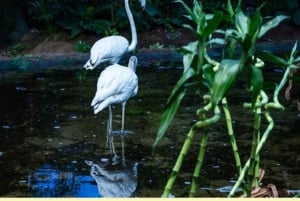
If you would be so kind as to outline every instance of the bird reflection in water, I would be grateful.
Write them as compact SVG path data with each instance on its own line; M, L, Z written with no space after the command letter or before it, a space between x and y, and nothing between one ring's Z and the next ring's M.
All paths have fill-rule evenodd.
M112 165L107 158L106 160L102 160L98 163L91 161L85 161L87 165L91 166L90 174L95 180L97 184L98 190L101 197L134 197L137 186L138 166L138 162L134 162L127 166L123 160L122 163Z

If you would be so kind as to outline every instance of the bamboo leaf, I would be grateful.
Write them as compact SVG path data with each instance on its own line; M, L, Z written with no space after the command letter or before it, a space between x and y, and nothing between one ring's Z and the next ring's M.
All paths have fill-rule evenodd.
M279 23L286 19L290 18L289 17L281 15L279 15L265 23L262 27L259 34L259 38L261 37L271 29L279 25Z
M239 6L236 10L235 21L236 29L238 30L239 34L242 39L246 39L245 38L248 32L248 19L249 19L242 11L240 7Z
M287 61L284 59L269 52L265 51L257 51L256 53L259 58L266 62L269 62L277 65L282 66L284 67L289 65L288 61Z
M294 45L290 54L289 63L293 63L295 59L295 57L298 51L297 50L297 45L298 47L297 43L298 43L297 41Z
M161 121L154 144L151 146L154 148L156 147L158 143L162 138L166 132L175 115L180 104L185 94L186 90L185 91L182 87L181 89L183 90L177 91L178 92L175 98L174 96L171 103L170 101L166 108L163 112L161 117Z
M197 22L197 18L191 9L186 5L184 1L180 0L176 0L173 2L181 3L185 9L188 14L189 18L190 16L191 18L194 22Z
M220 64L219 70L216 73L212 87L212 93L211 100L213 107L219 103L221 99L225 96L235 81L239 72L240 60L234 60L224 59Z
M180 104L185 94L186 90L186 86L184 85L189 79L195 75L195 70L194 72L193 68L189 68L182 76L178 81L171 93L169 98L168 99L167 104L162 114L160 124L155 141L153 145L153 149L154 148L164 135L168 128L175 115Z
M204 31L203 33L203 37L207 37L215 31L218 27L222 19L223 14L220 12L215 12L215 14L214 14L212 19L208 21L207 26L206 26Z
M264 79L263 80L263 75L261 69L256 67L257 66L252 65L251 68L251 89L252 87L251 93L252 91L251 95L252 107L255 105L258 94L259 95L262 88Z
M168 99L167 104L169 104L174 98L178 92L184 88L184 84L191 78L196 74L193 68L188 68L183 74L174 87L171 93L169 98Z

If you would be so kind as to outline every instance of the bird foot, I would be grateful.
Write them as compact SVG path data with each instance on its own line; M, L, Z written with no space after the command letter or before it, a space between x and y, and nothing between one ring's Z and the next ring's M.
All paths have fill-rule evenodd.
M133 132L132 131L128 131L122 130L124 131L120 130L114 130L116 131L112 131L111 134L113 136L127 136L131 134L133 134Z

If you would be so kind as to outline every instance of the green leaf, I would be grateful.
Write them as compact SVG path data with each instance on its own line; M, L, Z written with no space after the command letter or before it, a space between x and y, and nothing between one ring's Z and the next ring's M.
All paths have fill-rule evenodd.
M239 34L242 39L245 39L246 35L248 32L248 19L249 19L242 11L240 7L239 6L236 10L235 21L236 29L238 30Z
M174 97L176 97L176 96L180 90L182 90L183 87L184 89L184 84L191 78L196 75L196 74L193 68L188 68L183 74L174 87L171 93L169 98L168 99L167 104L168 104L173 101Z
M207 26L206 26L204 31L203 33L203 37L207 37L211 34L217 29L219 25L222 20L222 18L223 14L219 11L216 11L218 12L214 12L216 13L214 14L212 19L208 21Z
M166 132L177 111L178 108L186 92L183 88L182 90L178 91L177 96L172 99L173 101L168 104L167 105L166 109L163 112L161 118L160 124L155 141L152 147L155 148Z
M265 51L257 51L256 54L259 58L266 62L272 63L277 65L285 67L289 65L288 61L287 61L280 57L273 54L273 53Z
M194 0L194 4L193 11L195 18L196 19L193 19L195 23L199 24L200 22L202 25L202 22L200 21L204 20L205 22L205 17L202 10L202 7L197 0Z
M219 69L216 73L212 87L212 93L211 100L213 107L219 103L221 99L225 96L233 84L236 80L239 72L240 60L235 60L223 59L220 64Z
M181 3L190 17L191 17L193 21L197 21L197 17L196 17L191 9L186 5L184 1L180 0L176 0L173 2Z
M251 93L252 91L251 95L252 107L255 105L258 94L259 95L263 85L263 75L261 69L256 67L257 66L252 65L251 68L251 89L252 87Z
M71 37L73 38L80 34L82 31L83 33L83 28L80 27L76 25L75 25L71 27Z
M297 42L298 44L297 40L294 45L290 54L289 63L291 63L289 64L294 63L295 57L298 51L297 50L297 46L298 46Z
M157 136L153 145L154 148L164 135L168 128L175 115L180 104L186 92L186 87L184 86L185 82L195 75L195 70L194 72L193 68L189 68L182 76L177 83L173 89L168 99L166 107L163 112L161 118L160 125L157 134Z
M207 64L203 66L203 72L208 88L211 90L213 83L216 72L213 70L213 66L208 64Z
M233 18L234 15L234 11L231 3L231 0L228 0L227 3L227 10L231 18Z
M181 52L187 54L185 53L198 54L198 41L193 41L195 42L190 42L189 44L184 46L181 48Z
M259 38L261 37L267 32L271 29L279 25L279 23L286 19L290 18L289 17L281 15L279 15L265 23L262 27L259 34Z
M187 45L182 47L180 50L180 51L184 56L183 55L183 60L184 72L191 67L195 57L198 53L198 41L194 41L196 42L191 42Z
M248 18L248 32L247 32L243 42L243 48L244 48L243 52L247 53L248 57L251 57L253 54L254 49L257 42L258 37L260 30L262 22L262 20L261 16L259 12L257 12L250 18Z

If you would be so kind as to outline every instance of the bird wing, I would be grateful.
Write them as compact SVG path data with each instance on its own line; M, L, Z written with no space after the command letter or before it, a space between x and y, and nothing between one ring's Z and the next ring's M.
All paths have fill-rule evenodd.
M97 91L95 96L91 104L95 108L96 106L97 111L101 111L109 105L114 104L125 102L131 97L137 95L138 85L138 79L136 75L133 71L126 67L122 66L118 64L115 64L108 67L101 73L97 83Z
M111 61L113 64L118 62L122 56L124 54L127 52L129 44L128 40L125 37L121 36L109 36L103 38L99 40L92 46L91 51L90 59L93 64L97 63L97 64L108 61Z

